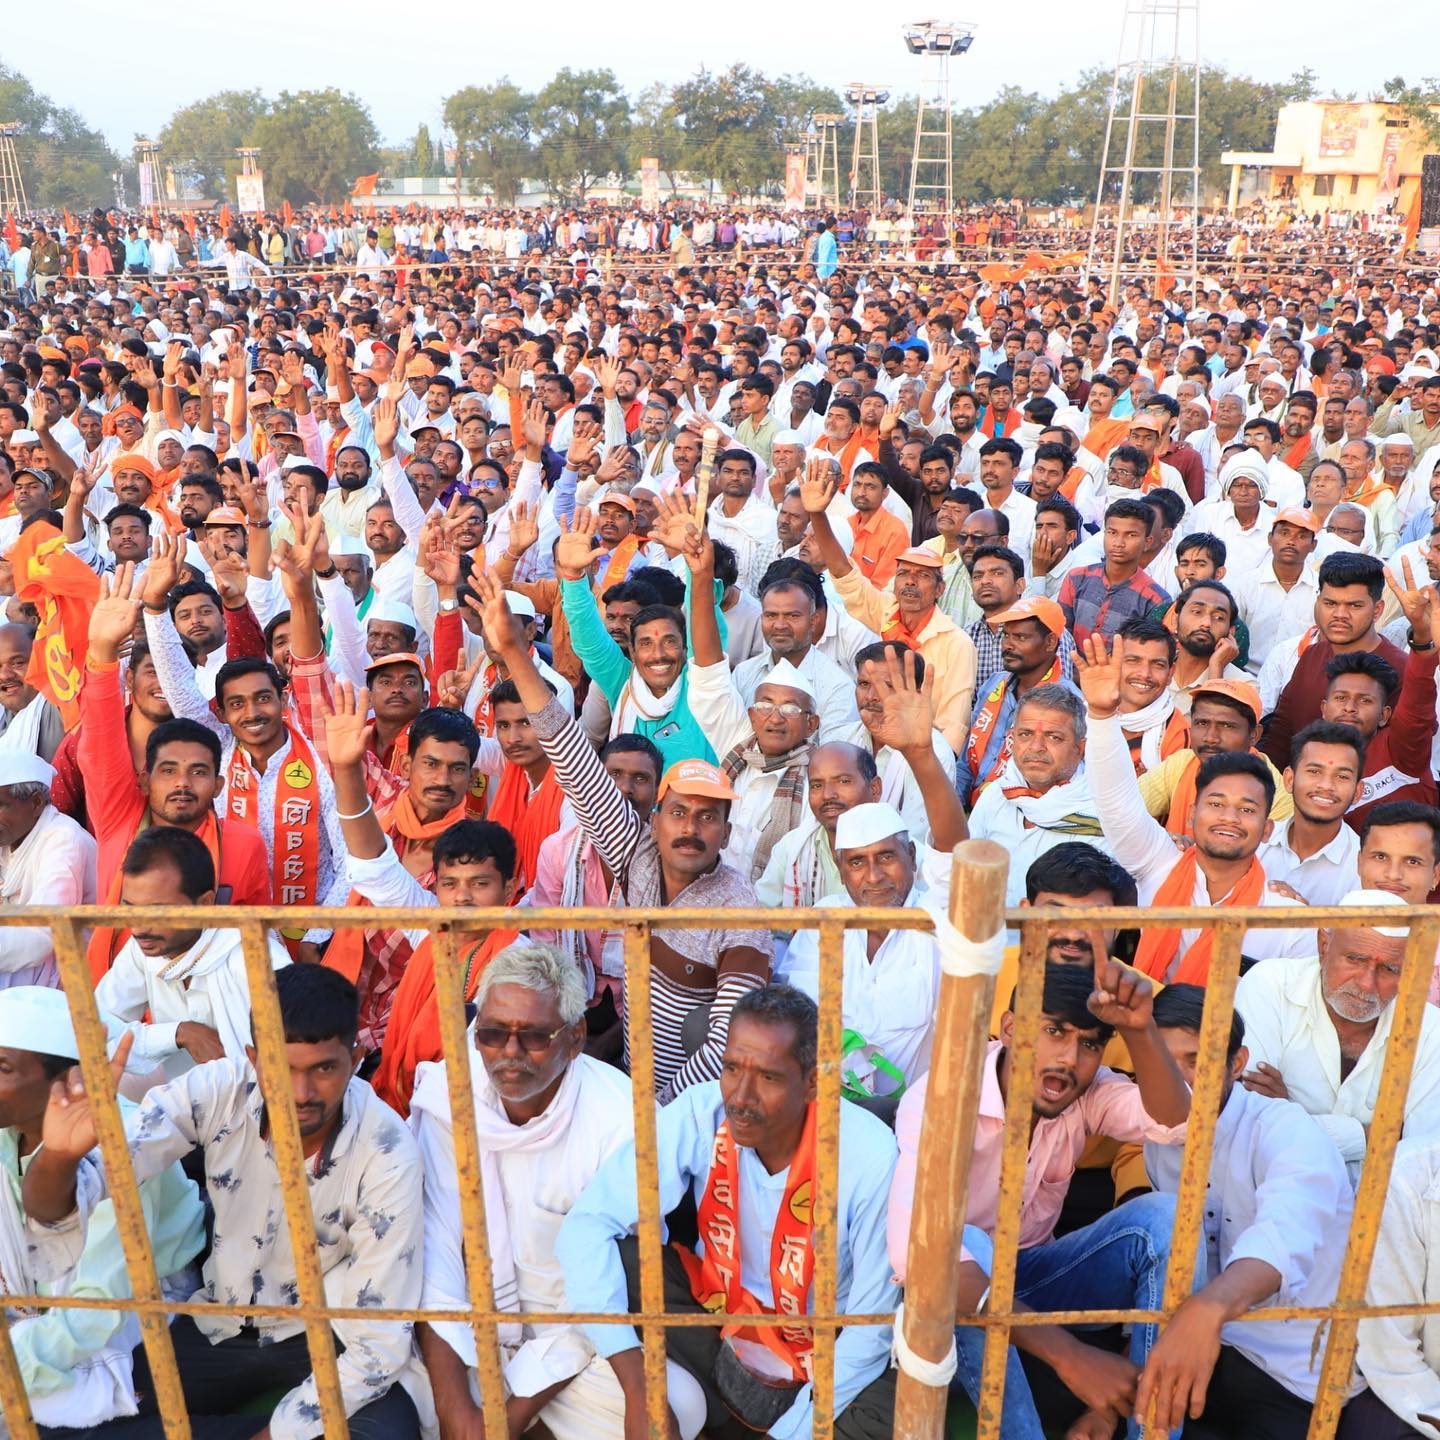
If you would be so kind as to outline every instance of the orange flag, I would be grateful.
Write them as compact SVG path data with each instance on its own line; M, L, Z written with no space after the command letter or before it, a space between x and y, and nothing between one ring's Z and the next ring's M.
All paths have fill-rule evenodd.
M4 234L7 245L12 252L18 249L20 245L20 235L13 212L8 212L5 219Z
M353 195L374 195L380 176L379 171L374 174L358 177L354 184Z
M76 229L75 219L66 207L62 211L64 226L67 235L74 234Z
M62 533L51 524L43 522L28 526L9 553L17 597L35 605L40 619L25 680L58 706L67 731L79 723L78 698L82 682L80 665L86 650L90 614L99 594L100 578L89 566L67 551Z
M343 216L348 221L352 219L354 214L353 206L348 198L344 201L343 208Z
M1419 234L1421 215L1421 199L1422 187L1417 184L1404 228L1399 254L1403 256L1415 246Z
M218 218L220 226L222 230L228 232L231 227L232 221L232 215L230 205L227 203L222 204Z
M287 198L283 203L283 209L282 213L284 226L288 229L294 222L293 208Z

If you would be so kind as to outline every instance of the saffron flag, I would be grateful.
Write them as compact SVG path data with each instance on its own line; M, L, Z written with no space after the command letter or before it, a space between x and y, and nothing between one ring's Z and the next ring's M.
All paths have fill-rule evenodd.
M293 209L290 202L287 199L283 201L283 222L285 227L288 228L293 225L294 218Z
M219 224L223 232L229 232L232 222L232 214L230 205L227 202L221 206L218 218Z
M1421 212L1422 186L1417 184L1404 227L1400 248L1398 253L1402 256L1415 247L1420 230Z
M21 239L13 211L6 213L4 229L4 235L8 248L13 252L20 247Z
M380 176L378 171L374 174L358 177L354 184L353 194L359 196L374 195Z
M78 698L82 682L81 664L86 649L90 613L99 595L100 577L66 548L62 533L48 522L28 526L7 556L12 566L16 596L35 605L40 619L25 680L57 705L67 731L79 724Z

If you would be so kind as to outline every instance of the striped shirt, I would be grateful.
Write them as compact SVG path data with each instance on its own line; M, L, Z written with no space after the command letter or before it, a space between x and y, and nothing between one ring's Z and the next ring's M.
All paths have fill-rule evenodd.
M666 1104L687 1087L718 1077L731 1009L743 994L766 983L763 975L733 971L715 975L727 950L752 949L769 959L774 948L770 932L736 928L666 930L663 943L696 970L696 985L683 987L652 964L652 1028L655 1074L659 1103ZM659 854L649 827L615 785L583 731L554 697L541 712L530 717L533 731L545 751L585 833L619 882L618 903L629 908L665 906ZM679 908L733 908L759 905L752 883L724 864L719 862L710 872L697 878L669 903ZM681 1030L693 1011L704 1004L711 1007L703 1045L687 1058ZM631 1040L627 1023L626 1038L627 1067Z
M1097 564L1071 568L1066 574L1057 597L1076 644L1082 646L1090 634L1098 632L1107 637L1114 636L1128 620L1147 616L1154 607L1167 605L1172 598L1142 569L1124 581L1112 584L1106 578L1104 561Z

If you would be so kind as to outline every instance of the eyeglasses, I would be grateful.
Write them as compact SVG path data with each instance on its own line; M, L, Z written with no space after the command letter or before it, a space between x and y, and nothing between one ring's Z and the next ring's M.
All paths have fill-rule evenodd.
M807 708L794 702L779 703L769 700L754 700L750 706L751 711L764 717L777 713L784 718L791 719L811 713Z
M524 1029L514 1030L501 1026L476 1026L474 1032L476 1044L483 1049L499 1051L505 1049L512 1038L516 1040L523 1051L532 1056L542 1055L558 1036L571 1027L563 1026L549 1032L536 1029Z

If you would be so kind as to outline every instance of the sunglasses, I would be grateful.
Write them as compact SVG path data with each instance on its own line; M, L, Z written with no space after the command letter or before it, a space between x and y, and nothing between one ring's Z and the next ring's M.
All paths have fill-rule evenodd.
M512 1037L524 1052L532 1056L538 1056L544 1053L558 1036L570 1027L563 1025L550 1032L530 1028L513 1030L502 1026L477 1026L473 1032L477 1046L484 1049L500 1051L505 1049Z

